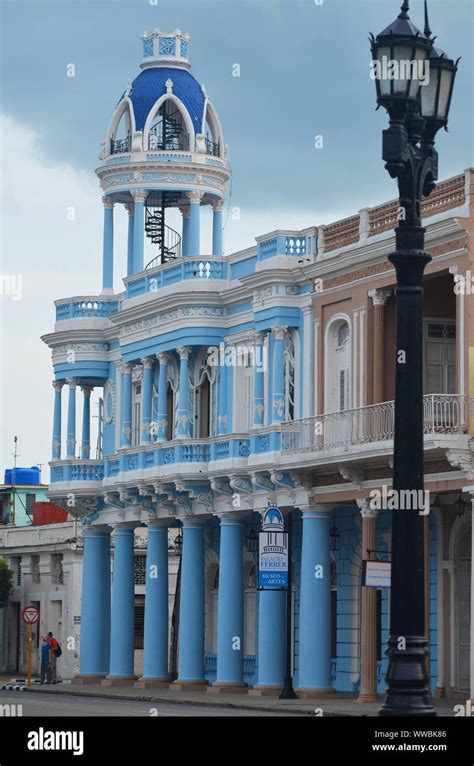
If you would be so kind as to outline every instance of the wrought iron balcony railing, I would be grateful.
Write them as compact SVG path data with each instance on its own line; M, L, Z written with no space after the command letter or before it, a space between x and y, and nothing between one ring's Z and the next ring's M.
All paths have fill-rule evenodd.
M220 153L220 149L219 142L214 142L210 139L206 137L205 141L206 145L206 154L211 155L219 157Z
M130 152L131 148L131 137L130 135L125 138L117 140L111 139L110 150L110 154L117 154Z
M326 414L282 424L282 455L333 450L348 451L354 446L387 441L394 439L394 401ZM465 433L467 420L467 396L433 394L424 396L424 435Z

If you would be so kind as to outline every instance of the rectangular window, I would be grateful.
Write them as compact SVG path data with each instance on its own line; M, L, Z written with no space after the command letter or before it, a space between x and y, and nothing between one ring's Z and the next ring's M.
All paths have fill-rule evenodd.
M134 649L143 649L144 643L144 623L145 601L145 595L136 595L135 600L134 613L135 617L134 628Z
M51 568L52 584L64 584L63 563L63 554L52 554L51 561Z
M31 555L31 577L33 583L40 583L40 567L39 569L40 561L40 555Z
M33 514L33 506L36 501L36 497L35 493L26 493L26 502L25 500L26 508L26 512L29 517L32 518Z
M136 585L142 585L146 584L146 555L140 554L134 556L134 581Z

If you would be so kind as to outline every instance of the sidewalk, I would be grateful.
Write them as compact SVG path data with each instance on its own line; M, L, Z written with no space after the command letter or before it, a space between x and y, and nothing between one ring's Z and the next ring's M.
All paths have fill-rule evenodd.
M33 693L62 694L73 696L133 700L157 703L194 704L201 706L232 708L251 711L286 712L300 715L347 716L376 716L382 703L358 703L356 694L338 693L332 696L311 700L304 699L288 700L280 700L276 697L251 697L245 694L210 694L205 691L187 692L161 688L145 690L127 686L103 687L99 685L72 685L69 680L56 685L41 685L33 680L29 691ZM454 706L461 701L444 699L434 701L439 716L454 716ZM20 679L9 676L0 677L0 683L18 683Z

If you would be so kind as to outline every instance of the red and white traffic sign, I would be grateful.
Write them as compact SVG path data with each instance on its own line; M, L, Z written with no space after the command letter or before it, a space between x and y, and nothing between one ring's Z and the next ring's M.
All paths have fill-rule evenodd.
M23 621L27 624L34 624L38 621L39 617L39 609L33 605L29 605L23 609L22 614Z

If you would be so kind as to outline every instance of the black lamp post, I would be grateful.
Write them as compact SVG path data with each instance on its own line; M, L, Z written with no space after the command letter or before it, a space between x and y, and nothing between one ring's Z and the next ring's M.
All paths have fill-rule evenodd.
M446 127L457 65L434 45L429 27L425 0L425 33L418 30L408 17L409 1L404 0L399 17L371 42L378 104L385 107L389 115L389 128L383 131L383 158L390 176L398 181L400 205L396 235L396 250L387 257L395 266L397 281L396 383L393 487L395 491L424 490L423 459L423 271L432 258L424 249L424 229L421 223L421 199L432 192L436 185L438 158L434 145L435 135L441 127ZM436 716L431 702L426 665L428 650L424 620L423 517L415 507L411 510L394 510L392 520L392 558L390 630L387 653L389 661L386 698L379 715Z

